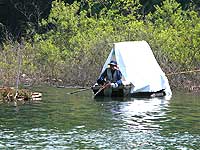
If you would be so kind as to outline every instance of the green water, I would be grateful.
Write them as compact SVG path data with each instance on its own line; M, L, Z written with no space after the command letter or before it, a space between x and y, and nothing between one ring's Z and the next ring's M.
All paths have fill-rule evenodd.
M159 99L136 99L132 98L126 99L107 99L93 100L91 91L87 91L71 95L65 94L74 90L72 89L47 88L41 87L34 89L43 93L42 101L26 103L25 105L20 105L16 107L6 104L0 104L0 149L48 149L56 149L60 150L71 149L95 149L100 150L105 149L122 150L126 149L171 150L195 150L200 149L200 97L194 95L182 93L173 93L173 96L171 100Z

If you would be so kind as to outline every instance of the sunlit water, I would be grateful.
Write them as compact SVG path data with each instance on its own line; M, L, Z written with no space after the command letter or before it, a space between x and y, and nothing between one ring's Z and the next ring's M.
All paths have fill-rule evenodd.
M132 98L122 99L102 99L94 100L91 91L82 92L70 95L65 93L73 91L75 89L44 88L40 87L35 89L43 93L42 101L26 103L25 105L20 105L16 107L6 104L0 104L0 149L55 149L107 149L121 150L128 149L150 149L167 150L171 149L190 150L195 150L200 149L200 97L195 95L180 93L173 93L173 96L171 100L160 99L156 98L150 99L136 99Z

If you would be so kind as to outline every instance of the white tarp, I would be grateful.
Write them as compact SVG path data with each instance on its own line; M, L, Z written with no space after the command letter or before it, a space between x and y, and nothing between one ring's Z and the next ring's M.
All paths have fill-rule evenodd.
M118 66L121 71L123 76L123 80L127 82L131 83L135 86L131 89L131 93L140 92L155 92L164 89L167 95L171 95L172 93L169 85L168 80L164 73L161 69L155 58L149 45L146 41L127 41L129 42L124 42L114 43L113 49L111 51L105 63L101 72L101 73L107 68L108 64L111 60L116 60L118 64Z

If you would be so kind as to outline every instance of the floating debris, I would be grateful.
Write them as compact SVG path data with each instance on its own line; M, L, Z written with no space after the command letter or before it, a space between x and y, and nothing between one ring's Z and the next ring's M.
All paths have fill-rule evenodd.
M31 92L30 90L24 89L20 89L16 91L16 89L12 87L4 87L0 88L0 101L7 102L23 102L31 100L36 101L41 100L42 96L42 93L36 92Z
M42 96L42 93L37 92L33 92L31 95L32 100L36 101L41 100Z

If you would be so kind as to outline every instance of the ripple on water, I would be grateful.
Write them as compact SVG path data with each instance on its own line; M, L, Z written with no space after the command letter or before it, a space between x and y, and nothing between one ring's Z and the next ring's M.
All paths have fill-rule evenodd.
M58 97L52 97L48 96L46 100L44 95L43 101L41 103L26 105L21 107L16 111L9 107L4 112L4 109L0 109L0 118L2 121L0 124L0 149L46 149L113 149L119 150L126 149L198 149L200 139L199 130L198 115L199 117L199 108L197 104L193 105L189 103L182 103L182 101L178 103L176 99L172 101L168 101L160 99L130 99L126 101L103 101L97 102L87 96L83 97L79 96L69 97L59 95Z

